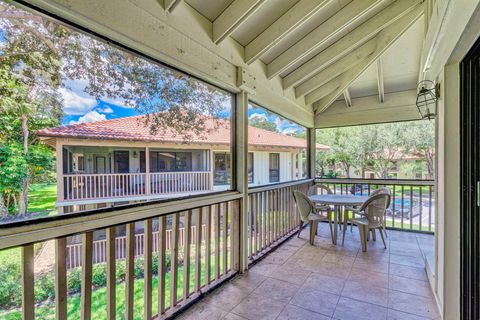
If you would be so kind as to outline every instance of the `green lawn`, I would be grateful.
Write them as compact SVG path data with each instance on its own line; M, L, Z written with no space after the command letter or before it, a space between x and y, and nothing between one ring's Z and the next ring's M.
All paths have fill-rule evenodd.
M92 291L92 319L106 319L106 287L101 287ZM134 319L139 320L143 319L144 291L144 279L136 279L134 282ZM80 315L81 301L80 294L69 295L67 302L67 315L68 319L80 319ZM125 305L125 283L118 283L116 289L116 309L117 319L124 319ZM54 302L49 302L35 308L36 319L55 320L55 306ZM158 277L153 275L152 282L152 288L153 314L157 314L158 298ZM8 311L0 311L0 319L5 320L22 320L22 315L19 309ZM178 271L177 294L177 299L180 300L183 295L183 266L179 266ZM165 277L166 288L165 297L165 304L168 308L170 297L170 272L166 272ZM195 267L193 262L190 268L190 292L192 292L194 287L194 277ZM205 285L205 266L202 260L201 269L201 283ZM215 267L214 256L211 256L211 279L214 279ZM220 270L222 267L222 259L220 259Z
M32 184L30 188L29 195L29 201L28 212L39 212L48 211L48 212L56 210L56 192L57 188L56 184Z

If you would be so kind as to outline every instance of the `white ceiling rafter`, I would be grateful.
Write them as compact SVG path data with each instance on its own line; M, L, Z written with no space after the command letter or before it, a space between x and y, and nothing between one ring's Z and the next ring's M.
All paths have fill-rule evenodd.
M319 73L313 76L296 87L295 88L295 96L298 98L307 94L324 85L336 77L350 69L373 53L376 48L376 38L371 39L347 55L341 58L327 67Z
M415 9L400 19L394 24L383 30L374 38L376 42L376 50L366 58L356 65L328 83L306 95L304 100L308 104L312 104L316 113L322 112L332 104L352 83L356 79L390 47L402 34L422 16L423 12L423 5L419 4Z
M214 43L218 44L233 33L240 25L266 2L266 0L236 0L226 8L213 22L212 27L213 39Z
M164 10L169 11L167 12L172 12L179 3L183 1L184 0L164 0Z
M389 26L416 8L421 4L421 0L398 0L365 22L343 37L283 78L283 88L286 89L299 84L345 55L352 51L357 47L370 39L383 29Z
M336 37L348 33L357 22L365 15L369 13L372 9L380 4L386 3L382 0L364 0L362 1L352 1L329 18L296 43L273 60L267 64L267 77L271 79L306 57L310 54L322 49L324 47L328 46L329 42Z
M382 104L385 100L385 96L384 79L382 63L381 59L380 57L377 61L376 65L377 71L377 83L379 98L379 100Z
M353 103L352 105L352 100L348 87L346 90L345 88L344 94L343 92L345 102L347 107L349 108L352 107Z
M258 36L245 46L245 63L250 64L259 58L259 57L270 49L295 30L302 26L304 24L329 3L336 0L301 0L291 8Z

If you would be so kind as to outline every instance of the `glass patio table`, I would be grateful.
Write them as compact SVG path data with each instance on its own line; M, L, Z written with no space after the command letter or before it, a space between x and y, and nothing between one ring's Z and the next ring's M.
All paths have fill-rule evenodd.
M363 204L369 197L367 196L363 196L343 194L322 194L320 195L315 195L309 196L310 200L315 203L325 205L330 205L334 206L334 225L333 244L337 244L338 225L338 221L341 211L344 206L359 206Z

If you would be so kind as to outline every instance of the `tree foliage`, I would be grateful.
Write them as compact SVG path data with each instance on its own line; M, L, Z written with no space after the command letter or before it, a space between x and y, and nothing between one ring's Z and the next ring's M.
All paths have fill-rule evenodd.
M317 157L317 172L325 176L334 169L338 169L342 175L349 177L354 167L356 174L363 177L366 170L374 172L377 178L388 178L390 173L397 163L407 159L416 159L425 164L430 178L434 177L435 134L434 121L414 121L412 122L390 123L385 124L335 128L317 130L317 142L328 145L331 149L327 152L319 153ZM411 171L421 170L417 162L414 167L407 169Z
M170 127L187 141L193 136L202 136L225 122L216 120L214 128L207 125L207 119L225 116L226 108L230 106L230 96L200 81L127 52L83 34L36 14L25 11L13 5L0 2L0 139L4 159L0 161L0 171L10 172L9 178L1 180L0 207L5 212L5 202L13 196L15 201L19 199L19 213L27 212L29 181L36 175L52 166L44 164L48 157L45 147L36 137L36 129L59 125L63 115L63 101L61 91L67 89L69 81L79 81L86 84L84 92L98 100L107 98L125 106L136 108L139 112L147 115L141 125L148 126L153 133ZM7 155L15 158L5 161Z

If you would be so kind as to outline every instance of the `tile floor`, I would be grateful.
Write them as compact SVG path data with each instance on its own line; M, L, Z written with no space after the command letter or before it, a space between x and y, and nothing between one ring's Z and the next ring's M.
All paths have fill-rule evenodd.
M252 266L246 274L237 276L199 301L178 318L183 319L207 320L222 319L256 319L298 320L309 319L330 320L367 320L405 320L440 319L424 268L424 261L419 243L425 244L433 236L394 231L388 231L387 249L384 249L379 236L376 242L369 241L367 253L361 252L358 231L354 228L352 233L348 229L345 244L333 246L329 240L328 227L322 223L314 246L309 245L307 240L309 233L308 229L303 230L300 238L293 237L256 264Z

